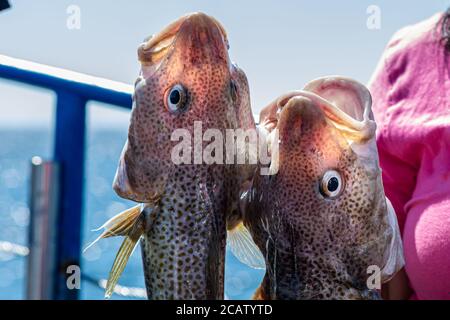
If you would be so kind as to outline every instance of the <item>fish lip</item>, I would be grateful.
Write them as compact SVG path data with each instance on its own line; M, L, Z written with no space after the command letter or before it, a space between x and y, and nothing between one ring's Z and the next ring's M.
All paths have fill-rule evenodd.
M201 27L215 28L218 29L222 37L222 40L227 50L229 49L229 44L227 34L223 26L218 20L213 17L201 12L193 12L195 13L188 14L180 28L179 32L181 32L186 24L193 24L196 28Z
M217 52L226 52L227 60L229 60L228 55L229 44L226 32L221 23L211 16L201 12L195 12L183 16L170 24L156 35L151 37L140 45L138 49L138 58L143 67L152 67L150 73L143 73L145 79L156 71L162 63L170 57L176 47L190 45L191 41L182 41L183 38L188 39L192 36L197 35L196 39L204 39L202 47L205 47L204 43L213 38L211 42L215 45ZM215 35L213 30L218 30L220 37L220 41ZM206 29L209 36L200 37ZM229 66L232 63L228 61ZM156 55L156 59L152 58Z
M149 49L155 46L160 42L169 36L176 35L189 23L199 25L205 25L217 27L222 35L224 42L228 46L228 40L226 32L224 28L220 22L211 16L201 12L193 12L195 13L186 14L170 24L157 34L144 41L144 49Z
M288 141L299 141L300 137L303 136L305 125L309 127L311 126L313 121L316 122L326 121L324 112L319 108L317 106L313 100L306 96L298 95L299 96L294 96L288 99L280 100L277 105L280 111L278 114L278 120L277 127L279 134L279 143L284 146L287 142L288 147L291 143Z

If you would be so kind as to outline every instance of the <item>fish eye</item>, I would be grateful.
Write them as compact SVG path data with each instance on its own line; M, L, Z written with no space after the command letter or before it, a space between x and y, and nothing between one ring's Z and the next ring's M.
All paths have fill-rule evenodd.
M340 195L343 189L344 185L344 183L340 173L335 170L330 170L326 172L325 172L320 183L319 188L321 195L325 197L326 198L334 198Z
M172 113L178 113L186 111L187 99L187 90L180 84L176 84L167 91L165 99L165 103L168 110Z

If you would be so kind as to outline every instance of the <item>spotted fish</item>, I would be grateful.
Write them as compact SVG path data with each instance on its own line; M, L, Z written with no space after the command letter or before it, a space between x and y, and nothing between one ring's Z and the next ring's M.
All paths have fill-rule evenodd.
M114 189L119 196L135 201L141 204L118 215L103 226L104 231L99 238L121 235L125 237L111 271L105 295L110 296L127 260L140 239L148 299L223 299L224 267L226 236L226 220L237 211L240 183L248 178L252 171L252 166L230 164L195 162L196 157L204 155L211 140L206 137L207 129L219 131L225 138L227 129L251 129L256 126L250 109L249 88L245 73L231 61L228 55L228 40L224 29L218 21L204 13L194 13L182 17L142 44L137 51L142 70L136 82L128 138L121 156L114 183ZM186 143L192 143L187 160L181 163L174 161L174 153L182 140ZM172 134L178 130L181 135L174 139Z
M371 97L369 91L356 81L340 77L326 77L309 82L304 89L283 95L261 111L260 126L270 132L269 139L279 139L271 142L272 175L255 175L252 182L243 194L243 215L244 223L265 258L266 273L261 285L255 295L256 299L380 299L379 284L388 280L404 264L398 227L392 206L384 194L374 137L376 125L371 112ZM247 252L240 255L251 256L255 252Z

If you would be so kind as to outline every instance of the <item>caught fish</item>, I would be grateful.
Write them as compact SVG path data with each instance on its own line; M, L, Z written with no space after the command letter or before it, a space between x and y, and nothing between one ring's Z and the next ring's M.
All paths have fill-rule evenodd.
M251 129L255 127L250 107L249 88L245 73L229 60L227 35L221 24L213 18L202 13L185 15L145 42L137 49L142 72L136 82L128 138L121 156L114 183L114 189L119 196L142 204L126 211L106 223L101 238L119 235L125 237L111 271L105 296L109 297L134 248L140 240L148 299L223 299L223 286L226 237L226 220L237 211L239 199L239 185L252 174L252 166L203 161L196 163L209 151L209 156L216 157L222 155L222 149L207 149L212 139L206 137L208 129L216 130L225 138L227 129ZM188 148L180 151L180 143L188 143ZM181 155L185 162L174 161Z
M272 175L256 175L243 196L243 217L244 223L265 258L266 274L254 298L261 299L380 299L379 285L391 278L404 264L400 237L394 210L384 193L374 137L376 125L371 112L371 97L369 91L356 81L339 77L328 77L309 82L303 90L289 93L280 97L261 112L260 126L271 133L277 131L277 135L267 135L271 140L278 135L278 147L271 150L272 167L276 167ZM255 248L249 247L239 254L244 257L255 255ZM268 145L275 146L275 140Z

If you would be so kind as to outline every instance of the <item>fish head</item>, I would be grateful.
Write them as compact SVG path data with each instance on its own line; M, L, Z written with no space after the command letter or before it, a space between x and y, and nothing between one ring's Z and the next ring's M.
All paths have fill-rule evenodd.
M203 13L192 13L180 18L139 46L138 55L141 66L141 73L136 82L127 141L122 152L113 185L114 190L121 197L140 202L147 202L159 197L164 191L168 178L176 165L172 159L172 151L182 135L185 139L192 139L194 123L200 120L204 131L208 128L223 129L253 124L250 108L248 83L244 72L231 62L228 53L228 40L225 30L217 20ZM176 139L172 139L172 134L178 130L179 134Z
M376 182L380 172L374 162L367 166L367 162L374 159L364 159L365 164L360 157L352 148L353 141L349 141L329 119L319 105L310 97L301 94L280 102L281 110L277 126L279 133L278 159L279 175L285 185L282 192L287 196L291 194L301 195L297 201L301 204L315 209L316 213L315 217L320 217L327 220L332 218L338 211L340 215L346 214L348 219L352 220L351 209L348 205L354 200L355 212L365 212L365 209L373 207L373 195L377 194ZM293 221L300 225L305 223L304 218L315 213L301 206L294 209ZM354 194L358 196L359 202L354 198ZM288 182L296 182L292 185Z
M298 292L303 291L303 298L308 297L308 284L338 281L345 283L367 278L367 268L371 265L377 265L382 269L388 259L393 232L382 184L377 151L374 139L375 125L370 108L371 100L369 91L362 85L352 80L339 77L328 77L312 81L302 90L284 95L262 110L261 123L266 126L268 131L277 129L279 137L278 149L272 151L272 161L278 161L278 171L274 176L258 177L256 186L259 196L253 197L261 202L254 217L248 217L250 225L265 223L264 232L254 232L261 248L271 248L267 244L268 238L277 243L278 274L295 275L284 284L291 289L291 298L298 297ZM284 270L279 261L288 261ZM279 278L278 288L283 287L282 280ZM337 273L341 279L333 278ZM314 271L315 266L322 266ZM298 286L294 291L295 282Z

